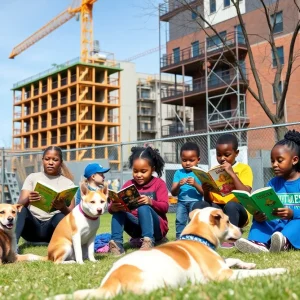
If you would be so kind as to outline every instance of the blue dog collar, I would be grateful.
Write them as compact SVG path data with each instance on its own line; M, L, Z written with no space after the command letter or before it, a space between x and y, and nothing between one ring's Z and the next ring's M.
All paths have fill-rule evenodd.
M216 250L216 247L210 242L208 240L196 235L188 234L182 236L181 235L180 240L187 240L196 241L201 243L207 246L213 250Z

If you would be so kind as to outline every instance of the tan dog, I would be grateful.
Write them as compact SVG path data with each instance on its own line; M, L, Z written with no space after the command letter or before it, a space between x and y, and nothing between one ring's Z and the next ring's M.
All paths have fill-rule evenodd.
M287 271L283 268L260 270L231 270L229 266L237 266L244 269L251 269L255 267L255 264L242 262L240 259L231 259L225 260L214 250L222 241L235 241L241 237L241 233L240 229L230 223L228 216L224 214L221 210L209 207L201 210L194 210L190 215L191 220L184 230L181 236L181 240L168 243L150 250L144 251L140 250L129 254L117 261L102 281L100 288L88 290L80 290L75 292L72 299L96 299L111 298L124 291L129 291L138 294L147 293L159 288L171 287L176 288L190 281L194 284L203 284L209 281L234 280L248 277L281 274ZM63 295L57 295L55 299L67 299L70 297Z
M34 255L33 254L19 255L17 253L17 245L15 233L15 230L17 218L17 212L20 212L23 206L20 204L10 205L12 204L6 204L2 203L4 204L0 204L0 264L5 263L11 263L21 261L29 261L40 260L40 256Z
M107 197L104 190L92 191L88 190L85 184L81 185L82 200L68 215L63 218L56 228L54 232L48 247L48 259L53 261L56 263L72 263L76 262L82 264L84 259L87 258L91 261L96 261L94 257L94 241L100 222L99 216L103 214L107 203Z

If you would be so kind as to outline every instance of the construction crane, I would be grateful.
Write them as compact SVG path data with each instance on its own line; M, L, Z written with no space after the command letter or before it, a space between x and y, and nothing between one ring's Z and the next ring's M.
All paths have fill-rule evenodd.
M129 62L137 59L148 55L156 52L165 48L167 46L165 45L161 45L160 47L156 47L137 54L133 56L126 59L124 59L124 61Z
M14 47L9 57L12 59L30 47L62 25L74 17L80 14L81 26L81 49L80 58L83 62L87 62L89 55L93 49L93 19L92 15L93 5L97 0L73 0L71 6L50 21L40 29L33 34L18 45Z

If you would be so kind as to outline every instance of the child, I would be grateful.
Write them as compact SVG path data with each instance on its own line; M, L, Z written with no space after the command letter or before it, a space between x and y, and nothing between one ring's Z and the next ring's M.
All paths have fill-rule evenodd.
M271 161L274 172L276 176L268 182L268 186L270 186L284 199L288 198L289 203L284 203L287 208L279 208L274 210L273 214L280 218L272 221L266 221L266 217L263 213L257 212L253 217L253 223L249 233L249 240L241 239L236 242L237 249L245 253L274 252L286 251L290 249L300 249L300 243L299 233L300 223L300 206L296 205L300 196L300 133L293 130L286 133L283 140L276 143L271 152ZM289 202L293 199L294 203Z
M86 166L84 173L84 177L87 178L84 180L89 190L95 191L101 188L103 188L104 184L104 173L106 173L111 169L109 168L104 168L100 165L96 163L91 163ZM78 190L75 197L75 204L77 205L80 203L81 199L81 194L80 190Z
M191 170L191 166L197 166L200 160L200 150L197 144L191 142L187 142L181 147L180 154L181 158L181 162L183 169L177 170L174 175L171 191L172 196L178 196L178 201L176 213L176 239L179 239L181 233L186 225L188 220L188 216L191 211L194 204L199 201L202 201L203 190L200 181Z
M231 134L223 134L218 139L216 145L216 154L218 163L223 166L226 171L232 178L235 189L250 192L252 191L253 175L250 166L236 161L236 158L239 154L237 137ZM247 225L249 221L248 214L246 210L238 201L232 193L223 197L219 194L211 192L212 188L209 184L203 184L202 186L204 193L204 200L206 201L196 203L193 208L193 209L211 206L222 209L229 217L231 223L241 228Z
M112 239L109 244L110 251L113 255L118 256L125 253L123 246L123 233L124 229L132 238L141 238L142 242L141 249L149 249L153 247L155 243L160 242L166 235L168 231L168 222L166 214L169 206L168 199L168 190L165 182L160 178L163 172L164 162L158 151L149 147L145 148L139 147L133 147L131 150L132 154L129 158L129 165L133 173L133 178L125 183L122 188L135 184L141 195L138 201L141 205L137 210L130 212L125 212L124 207L119 203L111 203L108 210L112 215L111 227ZM151 174L155 171L159 177L155 177Z

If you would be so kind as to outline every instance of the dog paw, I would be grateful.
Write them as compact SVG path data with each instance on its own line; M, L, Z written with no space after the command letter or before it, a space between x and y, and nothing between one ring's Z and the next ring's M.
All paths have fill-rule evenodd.
M271 275L283 274L288 272L288 270L284 268L269 268L268 271L269 271Z
M84 263L84 261L80 260L81 261L76 261L77 264L81 264L82 266Z
M238 266L242 269L249 269L247 270L253 269L257 266L256 265L255 263L248 263L244 262L240 265Z

